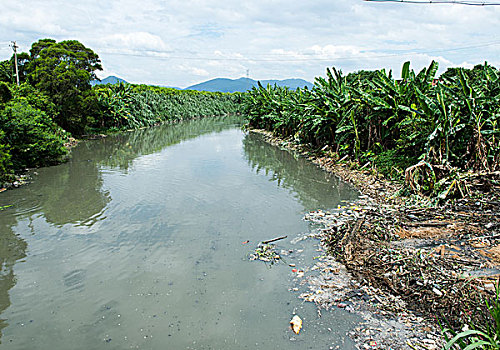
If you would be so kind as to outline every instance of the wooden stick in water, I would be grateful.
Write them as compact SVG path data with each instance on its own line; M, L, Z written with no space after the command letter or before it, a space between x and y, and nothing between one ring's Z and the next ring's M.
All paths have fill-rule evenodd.
M280 236L282 237L278 237L270 240L262 241L261 244L266 244L280 240L287 238L287 236Z

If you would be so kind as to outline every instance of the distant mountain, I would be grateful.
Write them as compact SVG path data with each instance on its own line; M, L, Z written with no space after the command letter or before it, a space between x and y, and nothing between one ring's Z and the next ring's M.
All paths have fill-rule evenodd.
M302 79L287 79L283 80L264 80L260 82L263 86L276 84L278 86L285 86L291 88L289 89L294 89L308 87L310 90L313 86L314 85L312 83Z
M248 90L257 85L257 81L249 78L230 79L224 78L218 78L187 87L183 90L211 91L212 92L243 92ZM295 89L299 87L306 87L311 88L313 84L302 79L287 79L285 80L264 80L260 81L263 86L272 85L276 84L278 86L286 86L292 89Z
M96 80L92 81L91 84L92 86L97 85L112 84L116 84L120 82L125 83L127 83L128 82L124 80L115 76L108 76L100 81Z
M175 86L159 85L158 86L161 87L168 88L172 89L181 90L183 89Z

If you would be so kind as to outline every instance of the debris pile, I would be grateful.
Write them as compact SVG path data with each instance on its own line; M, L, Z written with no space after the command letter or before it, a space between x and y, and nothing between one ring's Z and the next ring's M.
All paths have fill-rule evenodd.
M319 210L306 214L305 219L318 226L314 237L321 239L322 246L331 256L321 258L311 270L319 270L319 274L309 276L299 282L308 286L308 291L300 294L301 298L324 308L338 307L361 314L365 320L365 327L359 327L350 334L360 348L387 348L400 349L413 348L438 349L443 341L436 319L445 319L456 330L466 323L485 324L484 299L494 294L494 289L500 278L500 171L477 173L455 173L451 171L434 184L437 197L429 198L415 196L401 197L403 185L387 180L374 170L342 160L337 161L325 152L318 152L289 140L283 140L259 130L268 142L302 155L325 170L338 176L344 181L353 185L363 194L358 201L328 212Z
M318 211L307 214L305 219L324 226L318 230L325 248L359 281L363 284L400 298L403 303L381 303L383 308L395 312L410 309L429 318L444 317L451 323L458 326L467 318L480 322L481 313L476 312L478 307L483 307L483 294L494 290L495 281L500 275L496 255L499 251L500 231L500 220L498 208L491 207L493 204L479 202L474 204L459 202L460 211L445 208L441 209L433 208L403 209L386 206L361 205L357 203L340 211L332 213Z

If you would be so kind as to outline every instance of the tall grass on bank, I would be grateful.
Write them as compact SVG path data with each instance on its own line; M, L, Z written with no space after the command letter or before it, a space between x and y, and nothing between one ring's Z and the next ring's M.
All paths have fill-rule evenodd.
M176 121L198 117L230 115L240 112L240 102L241 96L237 93L233 94L212 92L186 91L153 86L124 84L120 83L113 85L103 85L95 87L98 102L101 112L101 117L95 121L94 127L107 128L134 128L153 125L170 121Z
M407 61L403 66L400 79L395 79L390 70L362 71L345 76L335 68L327 69L327 76L316 78L313 88L292 90L274 86L253 88L245 97L244 104L250 127L266 129L282 137L292 137L298 141L322 149L339 158L346 156L363 163L370 162L381 172L392 177L406 180L408 189L423 194L441 194L452 195L459 186L452 190L446 180L453 174L466 170L481 171L495 171L500 169L500 86L499 71L486 63L471 70L460 68L449 69L437 80L438 63L434 61L427 68L416 73Z

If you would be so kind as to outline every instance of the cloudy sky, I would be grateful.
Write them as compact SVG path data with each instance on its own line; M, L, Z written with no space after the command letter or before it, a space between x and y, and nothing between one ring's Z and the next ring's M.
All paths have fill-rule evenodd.
M454 4L377 3L360 0L307 0L297 1L259 0L247 1L187 0L181 1L161 0L82 0L78 1L58 0L4 1L0 15L0 60L9 58L13 54L8 42L16 39L21 51L27 51L33 42L42 38L53 38L57 40L77 39L100 55L104 69L98 76L116 75L130 82L182 87L217 77L237 78L248 75L255 79L302 78L313 82L315 76L323 76L327 67L334 66L348 72L363 69L390 68L399 73L402 63L410 59L413 68L419 69L437 59L443 72L448 66L469 66L486 61L500 68L500 6L469 6Z

